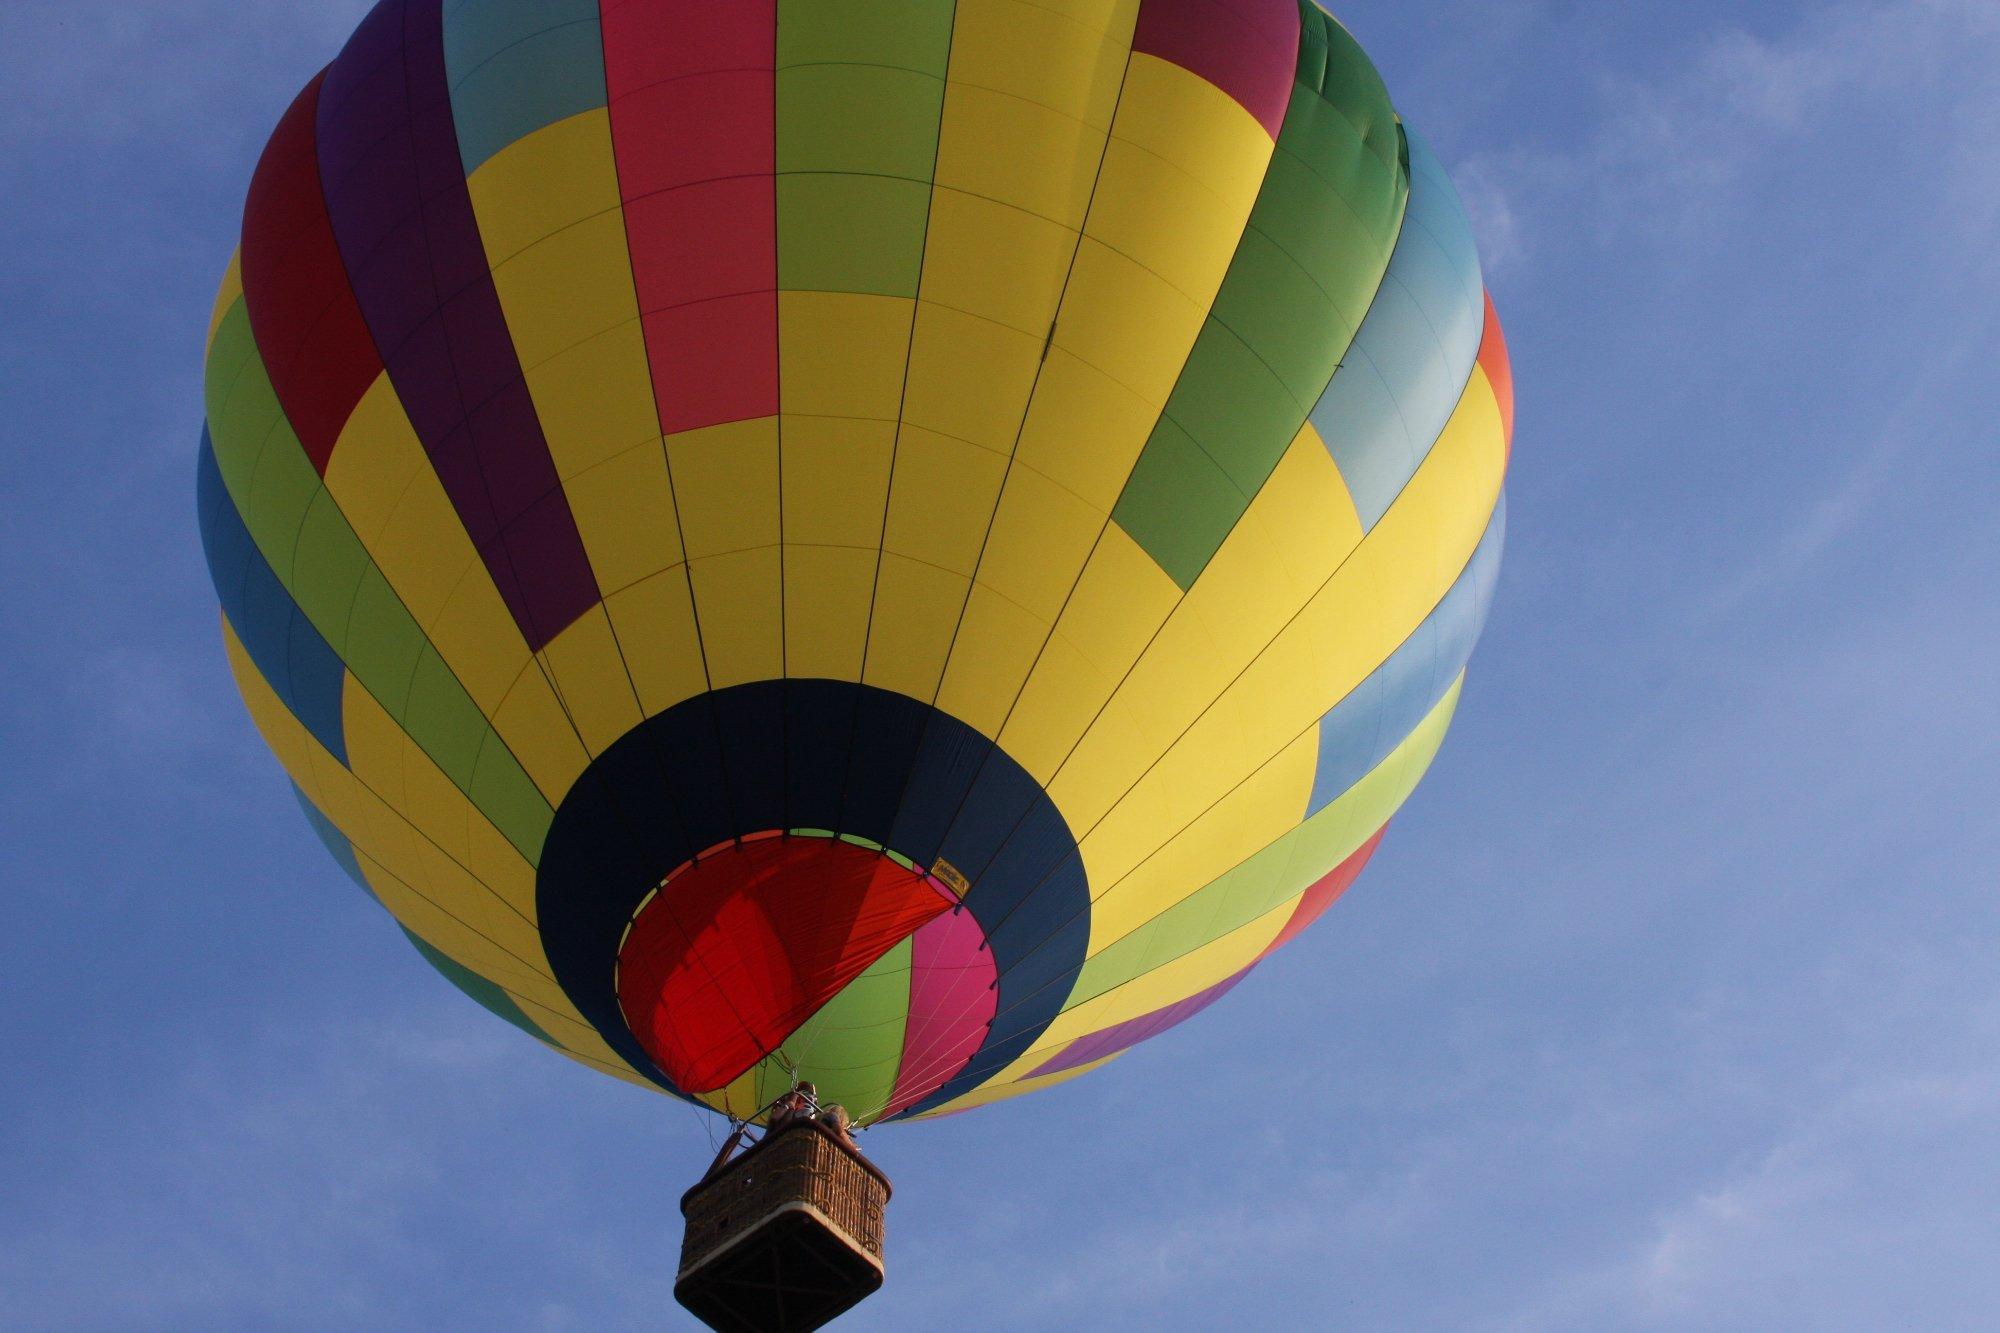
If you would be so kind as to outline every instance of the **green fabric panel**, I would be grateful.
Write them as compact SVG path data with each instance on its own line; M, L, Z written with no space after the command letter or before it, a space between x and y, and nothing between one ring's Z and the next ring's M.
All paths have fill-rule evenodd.
M478 975L436 949L405 927L404 933L422 956L451 983L485 1008L537 1039L551 1045L557 1044L530 1019L509 994L496 984Z
M1292 395L1272 368L1266 353L1272 350L1231 328L1217 316L1211 317L1167 407L1167 417L1210 456L1228 479L1235 494L1227 527L1213 534L1210 550L1219 545L1297 435L1309 408ZM1311 308L1307 328L1280 335L1318 339L1325 309L1324 301L1298 299L1311 288L1300 282L1287 293L1274 286L1267 289L1245 271L1255 264L1238 262L1237 280L1218 297L1218 307L1242 308L1264 302L1268 308L1288 308L1295 318ZM1263 244L1247 233L1238 260Z
M782 289L854 292L913 297L918 287L955 7L930 0L780 0L776 80L776 149L779 280Z
M247 495L235 495L249 531L275 572L337 650L339 645L338 635L307 606L293 585L292 574L300 533L314 499L324 487L288 424L282 420L270 431L259 454ZM247 388L251 381L265 381L260 362L238 382Z
M780 68L813 63L838 63L872 65L925 72L942 80L946 73L956 5L932 0L779 0L777 62Z
M251 331L245 303L240 298L233 303L218 326L205 367L205 404L216 463L231 497L239 499L249 491L251 477L268 435L283 416L275 395L264 373Z
M363 578L373 563L327 491L322 487L314 493L298 535L295 557L287 584L301 608L315 624L337 624L344 632L339 636L328 635L330 645L344 658L343 639L352 636L346 625Z
M1242 237L1231 268L1235 280L1219 291L1211 317L1235 339L1217 339L1219 356L1240 355L1248 365L1228 373L1243 378L1242 390L1275 414L1269 425L1277 428L1297 417L1300 422L1324 390L1361 321L1338 309L1316 279L1317 275L1257 224L1256 214ZM1218 439L1227 450L1231 438L1249 431L1227 431L1228 417L1211 423L1203 415L1214 410L1212 398L1189 387L1181 420L1197 437ZM1267 475L1291 441L1289 436L1274 454L1266 446L1249 452L1264 462L1241 475L1253 490ZM1267 193L1275 182L1267 179Z
M482 738L469 787L463 788L471 801L533 866L537 864L554 814L551 805L495 731L487 729Z
M1366 148L1386 169L1408 173L1397 116L1378 70L1352 35L1339 22L1307 0L1302 0L1302 32L1299 79L1348 120Z
M937 145L937 122L944 88L938 75L869 65L814 65L781 69L777 76L779 130L776 147L777 173L832 172L894 176L921 182L930 181ZM855 132L863 126L872 131L864 136Z
M1327 208L1350 207L1380 253L1392 254L1406 210L1410 185L1407 163L1384 166L1372 152L1355 152L1353 124L1332 106L1303 87L1295 86L1286 126L1272 168L1305 169L1328 193ZM1314 213L1304 209L1298 191L1310 188L1306 181L1280 181L1286 193L1272 198L1254 220L1317 274L1327 274L1338 259L1311 260L1316 244L1359 244L1344 227L1330 235L1314 224ZM1365 272L1354 274L1348 283L1326 289L1359 319L1372 302L1383 272L1377 271L1370 282ZM1280 211L1271 206L1291 198L1300 202ZM1356 293L1350 302L1338 296L1340 289ZM1372 254L1372 249L1361 249L1356 257Z
M253 539L300 608L362 686L531 862L537 855L554 812L504 745L485 746L491 725L438 655L330 496L285 418L255 346L245 304L240 298L222 320L207 364L206 387L211 439L219 469ZM475 774L475 764L488 749L487 774Z
M1243 497L1212 457L1175 423L1163 419L1142 452L1114 510L1114 520L1138 541L1147 553L1183 590L1191 586L1243 511Z
M899 1070L907 1021L913 950L912 940L907 936L828 1002L784 1042L776 1056L764 1062L759 1074L759 1103L768 1103L790 1087L789 1060L797 1060L803 1078L814 1083L821 1103L839 1102L857 1119L878 1111L891 1097Z
M1300 0L1301 27L1296 77L1298 82L1316 91L1324 81L1327 66L1329 17L1309 0Z
M391 717L400 718L406 714L411 683L427 643L423 633L377 567L371 564L363 574L346 625L343 641L335 645L355 677Z
M424 749L431 759L462 791L469 791L483 742L491 729L488 721L428 641L422 647L410 685L405 711L396 719L412 736L424 736Z
M826 174L780 176L775 184L779 224L779 279L782 290L836 291L914 297L919 280L928 215L930 185L888 178Z
M1183 589L1191 587L1283 457L1345 355L1386 273L1409 193L1395 116L1373 68L1337 23L1309 17L1301 69L1269 169L1214 304L1113 517ZM1189 456L1190 444L1208 457L1206 468Z
M1160 967L1263 916L1304 891L1343 862L1389 821L1414 789L1436 755L1453 716L1463 684L1462 675L1428 717L1374 770L1318 813L1258 853L1086 961L1066 1008L1082 1003Z

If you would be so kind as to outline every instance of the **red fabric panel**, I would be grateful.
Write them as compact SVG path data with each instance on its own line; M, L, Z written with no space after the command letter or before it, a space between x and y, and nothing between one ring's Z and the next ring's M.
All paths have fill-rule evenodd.
M1484 331L1477 361L1485 371L1492 386L1502 415L1507 454L1510 459L1515 420L1515 401L1511 362L1502 327L1489 290L1486 294Z
M661 428L666 434L778 412L777 279L775 199L775 0L603 0L601 8L612 130L629 244Z
M1179 65L1227 93L1262 123L1275 141L1280 131L1295 81L1301 23L1297 0L1142 0L1132 48Z
M241 262L247 311L256 344L285 414L317 471L324 476L332 450L351 412L384 369L348 279L322 194L316 128L322 73L305 88L283 117L260 160L250 186L243 225Z
M1326 876L1306 890L1294 914L1275 941L1260 956L1260 960L1286 945L1314 923L1355 881L1378 847L1387 830L1386 825L1355 852Z
M640 911L620 951L618 989L622 1010L639 1043L679 1088L695 1094L720 1089L769 1054L824 1004L905 937L952 906L924 876L868 849L826 838L784 838L748 842L703 859L675 877Z

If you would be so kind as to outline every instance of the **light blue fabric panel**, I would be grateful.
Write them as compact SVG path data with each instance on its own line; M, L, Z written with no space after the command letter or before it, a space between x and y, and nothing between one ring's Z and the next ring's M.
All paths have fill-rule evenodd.
M1365 530L1374 527L1417 470L1453 413L1473 370L1484 329L1484 290L1474 239L1459 196L1423 139L1410 133L1411 191L1405 222L1383 283L1345 359L1309 416L1350 488Z
M1503 493L1479 546L1451 590L1421 625L1374 673L1321 719L1318 765L1307 815L1319 812L1378 766L1434 709L1466 666L1490 607L1504 546L1506 506Z

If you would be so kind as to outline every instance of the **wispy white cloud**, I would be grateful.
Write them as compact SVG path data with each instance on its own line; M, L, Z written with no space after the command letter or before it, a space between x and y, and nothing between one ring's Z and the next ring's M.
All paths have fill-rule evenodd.
M1794 26L1775 38L1729 29L1709 37L1691 61L1661 76L1608 75L1600 85L1601 118L1583 126L1577 141L1498 147L1454 166L1490 267L1502 273L1529 260L1554 237L1587 227L1608 244L1639 238L1672 244L1706 244L1718 224L1754 226L1761 179L1769 178L1786 153L1810 143L1839 148L1825 136L1867 119L1896 125L1929 158L1943 158L1955 169L1931 182L1937 195L1923 202L1927 219L1948 218L1961 241L1981 234L2000 212L2000 162L1990 150L2000 118L2000 92L1989 73L2000 61L2000 10L1982 0L1850 0L1800 9ZM1823 169L1841 171L1840 157L1813 151Z

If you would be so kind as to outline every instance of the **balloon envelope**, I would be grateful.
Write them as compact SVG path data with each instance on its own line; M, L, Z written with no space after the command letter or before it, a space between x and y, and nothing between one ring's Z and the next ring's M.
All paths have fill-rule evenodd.
M282 118L257 169L210 335L199 491L203 533L239 687L327 847L449 979L532 1036L599 1070L749 1116L801 1073L863 1122L951 1112L1067 1079L1176 1024L1226 992L1349 886L1441 743L1497 574L1513 390L1460 200L1345 29L1298 0L539 0L384 0Z

